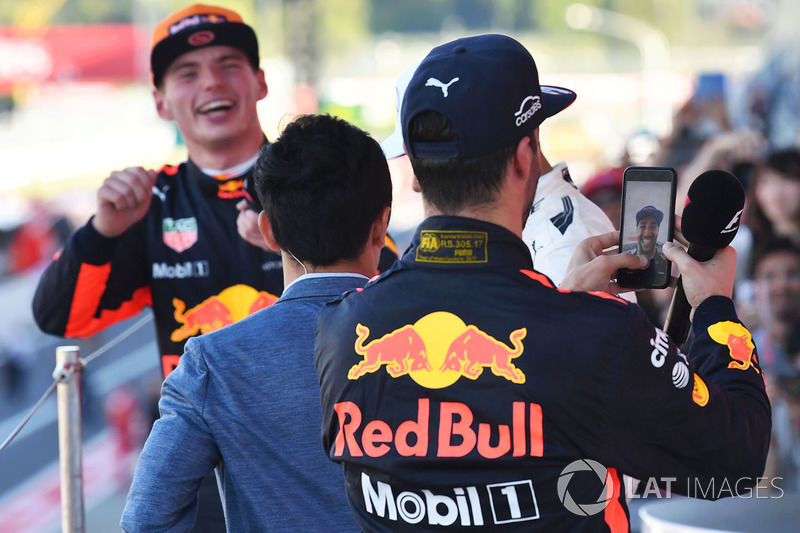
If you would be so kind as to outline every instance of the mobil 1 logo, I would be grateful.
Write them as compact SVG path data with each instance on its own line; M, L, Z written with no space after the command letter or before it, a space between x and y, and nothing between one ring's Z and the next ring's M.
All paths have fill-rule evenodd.
M539 511L531 479L487 485L494 524L502 524L539 519Z

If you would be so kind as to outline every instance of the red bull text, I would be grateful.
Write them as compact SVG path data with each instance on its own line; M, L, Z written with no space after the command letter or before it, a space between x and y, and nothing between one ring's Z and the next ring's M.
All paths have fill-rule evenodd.
M542 413L541 406L535 403L513 402L510 408L510 424L492 424L475 420L474 414L468 405L458 402L435 402L432 410L430 398L419 398L416 418L399 422L393 428L389 422L378 419L365 421L358 405L349 401L337 403L334 408L338 418L338 429L334 444L334 457L381 457L393 450L401 456L428 456L431 448L431 434L435 432L435 457L464 457L474 452L486 459L495 459L508 455L519 457L527 455L538 457L543 456Z

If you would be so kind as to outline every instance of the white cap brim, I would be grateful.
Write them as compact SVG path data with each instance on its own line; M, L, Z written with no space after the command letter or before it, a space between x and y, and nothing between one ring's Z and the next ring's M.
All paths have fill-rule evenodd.
M403 98L407 87L421 61L417 61L406 69L398 78L396 82L396 119L394 132L382 142L380 144L386 159L391 159L405 155L404 142L402 132L401 114Z
M405 155L401 124L397 120L394 132L382 142L380 144L381 148L383 151L384 155L387 160L396 158Z

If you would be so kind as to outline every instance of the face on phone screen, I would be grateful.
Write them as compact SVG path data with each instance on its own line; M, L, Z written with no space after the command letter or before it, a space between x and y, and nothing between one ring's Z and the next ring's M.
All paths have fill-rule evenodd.
M672 239L672 234L674 203L674 181L668 171L661 171L655 169L627 172L624 186L622 219L620 223L620 252L634 254L647 257L650 263L644 271L628 270L620 270L618 280L621 286L639 288L664 288L669 284L671 263L663 256L662 245Z

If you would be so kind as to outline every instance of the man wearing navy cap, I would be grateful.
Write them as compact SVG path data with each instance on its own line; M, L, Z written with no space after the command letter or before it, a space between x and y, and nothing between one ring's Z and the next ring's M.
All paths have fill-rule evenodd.
M636 254L652 258L660 251L661 243L658 243L658 235L661 223L663 219L663 212L651 205L648 205L639 210L636 214L637 234L637 245Z
M529 247L535 269L546 275L557 285L561 283L572 252L579 242L587 237L615 230L614 223L599 206L582 193L574 184L565 161L551 164L539 145L537 150L541 175L538 180L533 205L523 230L522 239ZM401 193L411 188L419 192L404 146L401 115L403 99L407 86L420 62L408 67L396 80L396 102L397 118L394 132L381 144L393 173L393 180L399 180ZM567 105L576 97L572 91L544 85L541 90L547 95L563 91ZM635 302L635 293L628 293L624 296Z
M664 244L665 252L681 270L688 301L694 309L694 342L687 358L663 332L652 325L641 308L608 292L618 290L612 280L618 268L644 269L647 261L633 254L602 254L620 238L614 231L581 242L560 287L535 269L522 234L542 174L537 126L575 100L571 90L541 87L534 58L517 40L501 35L481 35L453 41L432 49L416 70L406 90L401 114L403 138L421 191L426 215L403 258L359 291L346 294L322 310L316 324L315 364L320 377L324 445L331 459L343 465L349 502L365 531L629 531L629 519L621 476L670 478L675 492L687 490L687 480L732 484L749 476L751 487L763 472L769 440L770 411L756 357L747 357L747 370L729 368L730 348L715 342L706 329L715 324L740 325L730 297L736 252L727 247L706 264L696 263L678 244Z
M650 262L647 269L649 277L661 279L665 276L668 263L662 252L662 244L658 240L659 230L664 216L662 211L651 205L646 205L635 214L637 238L637 243L624 246L622 251L648 258Z

